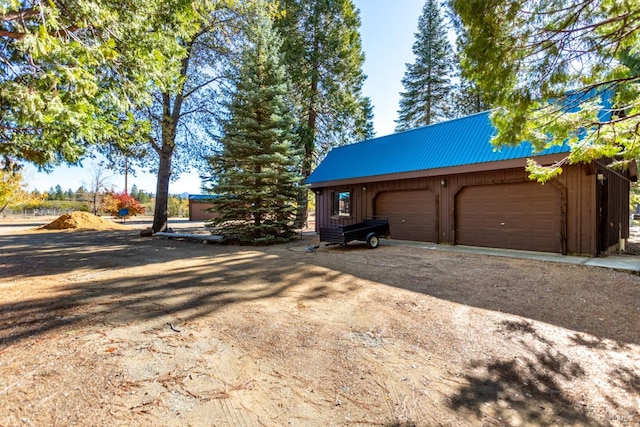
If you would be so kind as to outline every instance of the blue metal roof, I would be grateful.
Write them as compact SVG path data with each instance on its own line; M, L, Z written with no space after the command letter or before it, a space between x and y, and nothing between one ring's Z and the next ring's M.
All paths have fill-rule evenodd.
M367 140L357 143L334 148L318 166L306 182L312 184L323 182L401 173L443 168L532 157L533 151L531 144L525 142L516 147L503 147L496 150L489 142L495 130L489 119L489 112L484 112L416 129ZM537 156L560 153L565 153L571 151L567 145L552 147L537 154Z
M220 195L208 194L201 194L197 195L193 194L189 194L188 199L191 200L204 200L204 201L218 198L219 196Z

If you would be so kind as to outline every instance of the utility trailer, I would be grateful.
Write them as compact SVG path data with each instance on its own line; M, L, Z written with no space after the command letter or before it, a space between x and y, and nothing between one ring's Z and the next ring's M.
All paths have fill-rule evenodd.
M379 243L379 236L389 236L389 224L388 219L372 217L373 218L365 218L363 222L354 224L332 227L320 227L320 241L332 244L338 244L345 245L352 241L365 241L368 247L372 249L378 247Z

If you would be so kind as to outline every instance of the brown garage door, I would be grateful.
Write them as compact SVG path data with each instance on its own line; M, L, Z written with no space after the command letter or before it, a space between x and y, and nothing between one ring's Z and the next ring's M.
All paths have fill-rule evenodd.
M554 186L526 182L527 183L502 184L466 187L456 196L456 242L466 245L553 252L561 252L561 194Z
M388 216L389 221L391 238L403 240L437 242L437 209L435 196L432 192L425 190L417 190L415 191L405 191L383 192L376 197L375 206L376 215Z

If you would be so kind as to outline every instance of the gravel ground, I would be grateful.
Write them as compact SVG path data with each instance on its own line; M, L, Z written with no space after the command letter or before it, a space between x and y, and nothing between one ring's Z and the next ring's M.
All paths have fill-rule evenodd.
M191 426L225 425L244 426L470 426L640 426L640 276L592 267L384 245L372 251L359 244L308 250L318 239L306 236L288 244L269 247L229 246L138 236L143 224L133 224L130 229L94 231L17 231L23 226L11 225L12 234L0 234L0 425Z

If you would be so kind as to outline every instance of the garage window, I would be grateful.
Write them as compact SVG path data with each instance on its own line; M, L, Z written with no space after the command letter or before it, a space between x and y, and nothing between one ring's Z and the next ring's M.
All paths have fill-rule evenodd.
M333 195L333 216L337 216L342 217L351 215L351 193L347 191L342 192L335 192Z

